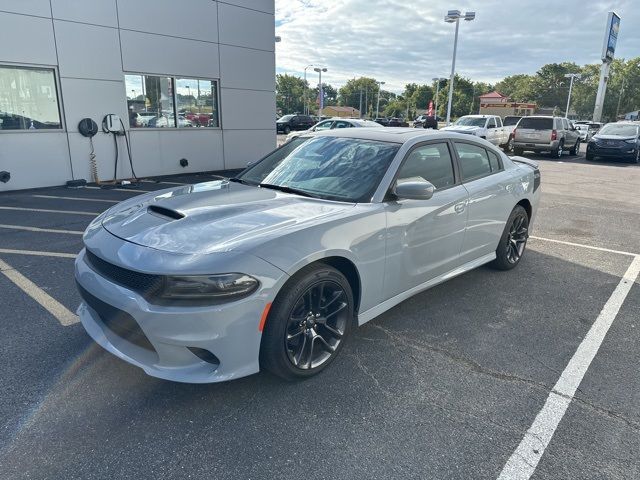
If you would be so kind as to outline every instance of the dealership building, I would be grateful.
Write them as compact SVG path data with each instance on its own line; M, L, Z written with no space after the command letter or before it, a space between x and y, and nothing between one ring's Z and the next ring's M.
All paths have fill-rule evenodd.
M190 0L186 2L171 0L0 0L0 28L4 47L0 51L0 173L0 191L59 185L71 180L108 181L114 178L127 179L133 177L131 162L138 177L165 175L240 168L276 147L275 110L274 0Z

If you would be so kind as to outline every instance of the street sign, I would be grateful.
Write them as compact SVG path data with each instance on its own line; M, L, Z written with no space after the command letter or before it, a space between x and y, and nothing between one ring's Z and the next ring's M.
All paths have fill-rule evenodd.
M602 53L602 61L607 62L611 62L614 58L615 51L620 24L620 17L614 12L609 12L608 15Z

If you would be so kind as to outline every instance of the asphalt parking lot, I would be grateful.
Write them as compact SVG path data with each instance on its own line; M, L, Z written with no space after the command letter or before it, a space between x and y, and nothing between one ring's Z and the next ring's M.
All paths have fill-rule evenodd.
M537 463L533 479L640 479L640 283L633 273L640 260L640 165L584 161L583 155L555 161L543 156L529 156L541 162L543 197L527 252L517 269L501 273L483 267L413 297L357 330L334 363L322 374L304 382L287 383L264 373L223 384L187 385L158 380L108 354L91 341L73 314L80 301L73 282L73 258L81 248L81 233L95 215L119 201L141 193L208 178L175 177L119 190L51 188L0 195L0 274L2 346L0 353L0 479L90 478L341 479L474 479L523 477Z

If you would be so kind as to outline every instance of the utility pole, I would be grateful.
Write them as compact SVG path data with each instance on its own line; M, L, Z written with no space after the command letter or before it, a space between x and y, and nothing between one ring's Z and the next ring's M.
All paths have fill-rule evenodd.
M617 105L616 112L616 116L615 120L617 120L619 113L621 101L622 97L624 93L624 88L625 78L623 77L622 79L620 92Z
M359 106L360 118L362 118L362 95L363 91L362 90L362 86L360 89L359 102Z

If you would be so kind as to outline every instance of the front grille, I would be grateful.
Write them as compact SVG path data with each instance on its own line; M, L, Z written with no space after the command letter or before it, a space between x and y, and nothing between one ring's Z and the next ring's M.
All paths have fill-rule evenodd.
M135 320L131 315L104 302L91 294L80 285L76 284L82 298L86 304L98 314L103 324L114 334L122 338L135 345L155 353L155 349Z
M88 264L91 268L102 276L122 286L132 290L138 293L148 300L155 294L159 292L163 285L163 277L159 275L148 274L131 270L114 265L102 259L88 250L86 250L86 256Z

